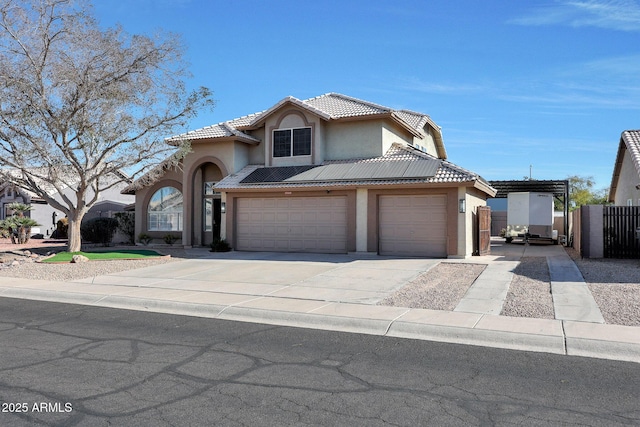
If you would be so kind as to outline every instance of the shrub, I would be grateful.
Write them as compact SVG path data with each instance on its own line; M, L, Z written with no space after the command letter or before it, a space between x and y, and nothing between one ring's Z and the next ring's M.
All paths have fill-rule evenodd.
M231 248L229 244L223 239L216 238L210 245L211 249L211 252L227 252L231 250Z
M81 225L81 235L83 239L95 243L100 243L104 246L108 246L110 244L113 237L118 226L118 221L113 218L99 217L97 218L93 218L86 221Z
M138 236L138 241L141 243L146 246L152 241L152 237L149 235L145 233L140 233Z
M172 246L178 239L178 237L172 234L166 234L163 238L164 242L169 245Z
M57 221L56 226L55 234L55 238L61 239L65 239L68 238L68 218L64 217Z
M116 220L118 221L118 228L128 239L128 243L133 244L135 243L135 214L132 212L119 212L114 215Z

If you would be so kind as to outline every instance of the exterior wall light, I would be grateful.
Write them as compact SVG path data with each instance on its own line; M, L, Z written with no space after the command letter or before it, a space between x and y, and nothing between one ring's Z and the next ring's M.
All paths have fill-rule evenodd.
M466 200L464 199L459 199L459 213L465 213L466 211Z
M222 214L226 213L226 204L225 202L221 202L221 212Z

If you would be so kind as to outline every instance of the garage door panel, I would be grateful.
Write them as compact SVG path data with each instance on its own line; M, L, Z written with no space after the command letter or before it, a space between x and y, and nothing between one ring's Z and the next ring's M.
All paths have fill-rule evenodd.
M249 250L346 253L347 249L347 204L345 196L328 196L326 197L264 198L247 199L241 198L237 200L236 227L236 244L238 250Z
M384 255L426 256L435 257L443 257L447 255L447 230L446 195L403 195L401 196L380 196L379 201L379 252Z

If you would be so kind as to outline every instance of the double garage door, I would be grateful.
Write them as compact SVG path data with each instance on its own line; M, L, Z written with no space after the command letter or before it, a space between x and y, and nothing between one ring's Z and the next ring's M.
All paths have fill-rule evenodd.
M384 255L442 257L447 257L447 195L411 195L393 196L389 195L379 197L379 254Z
M237 198L236 235L236 245L238 250L257 251L339 253L347 253L347 202L345 196L329 196L325 197L254 198Z

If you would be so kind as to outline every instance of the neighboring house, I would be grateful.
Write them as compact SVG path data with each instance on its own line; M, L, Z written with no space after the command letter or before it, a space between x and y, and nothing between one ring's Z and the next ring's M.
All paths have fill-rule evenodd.
M0 183L0 220L12 215L9 205L14 202L18 202L31 205L32 209L24 214L38 222L41 226L31 228L31 234L41 234L45 237L50 237L56 227L57 221L66 216L63 212L54 208L34 193L9 182ZM85 215L82 221L101 216L110 216L115 212L124 211L126 206L134 202L134 196L122 194L122 190L129 184L123 183L100 193L99 200ZM57 200L62 200L62 196L52 188L47 191ZM66 187L63 191L67 197L73 198L75 194L72 189ZM115 236L114 241L127 240L122 236Z
M157 239L171 232L178 234L186 247L208 245L214 238L223 237L235 250L333 253L368 252L389 255L443 257L465 257L474 254L476 207L486 205L486 199L496 191L479 175L448 162L440 128L427 115L405 110L399 111L339 94L330 93L306 100L287 97L265 111L168 138L169 145L189 139L192 150L183 160L180 168L170 169L163 167L133 183L124 192L136 195L136 234L145 233Z
M619 143L609 194L609 202L613 202L616 206L640 206L640 130L627 130L622 132Z
M31 228L31 234L42 234L46 237L50 236L53 231L56 227L55 226L53 214L55 213L57 220L64 216L60 212L52 208L43 200L32 193L16 186L10 183L5 182L0 185L0 220L14 215L9 206L9 205L17 202L31 205L32 210L25 212L25 216L31 217L41 225Z

